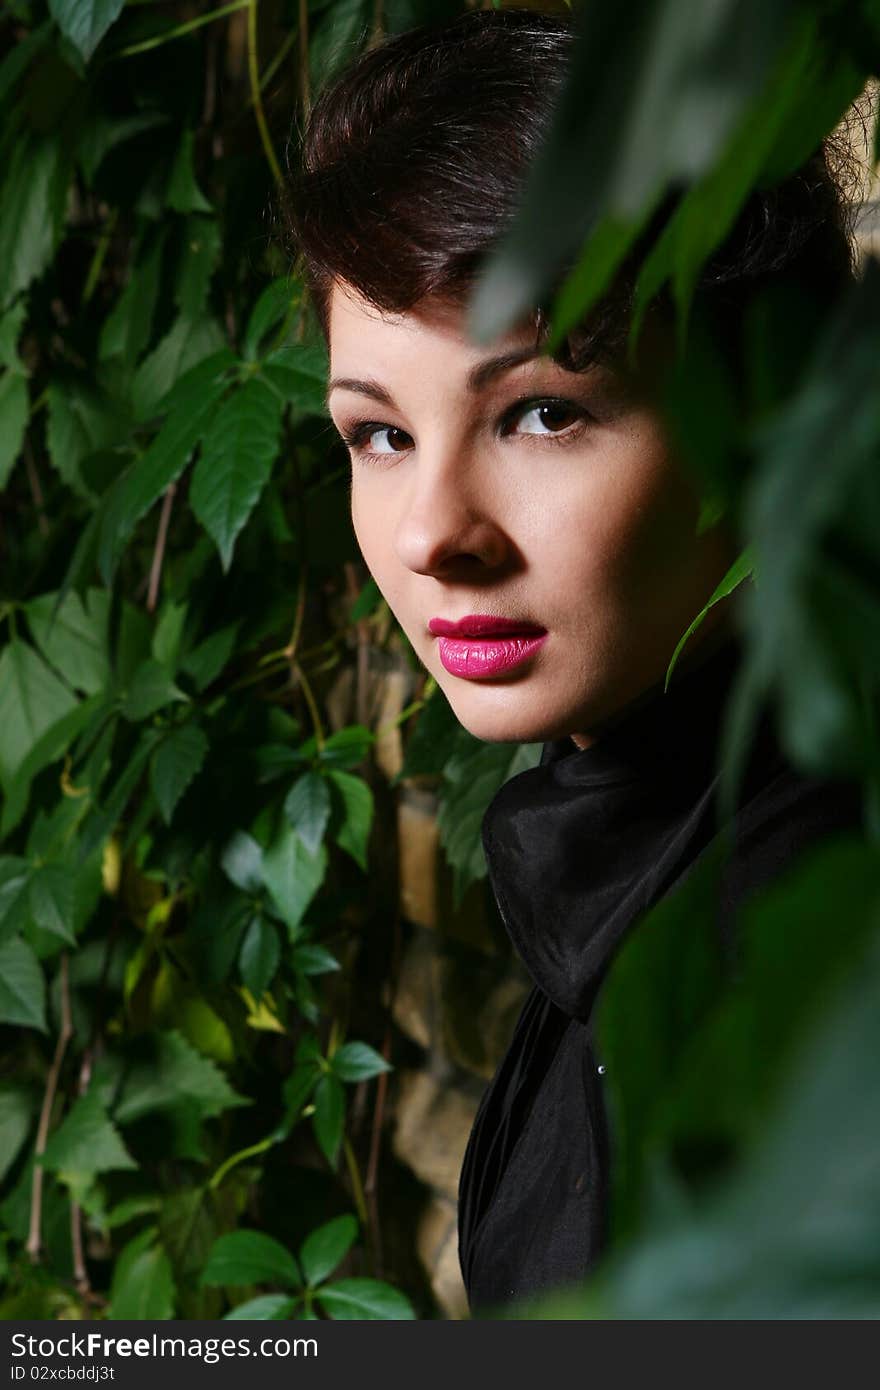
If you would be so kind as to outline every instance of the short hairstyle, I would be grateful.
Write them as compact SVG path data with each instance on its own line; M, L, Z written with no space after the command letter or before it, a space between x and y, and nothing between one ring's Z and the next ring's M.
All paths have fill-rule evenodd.
M463 303L487 254L513 220L529 163L538 151L571 56L577 28L568 16L508 8L471 11L440 27L419 27L383 40L364 52L319 94L304 132L299 162L287 186L286 217L290 249L299 256L322 329L327 337L329 292L335 279L347 282L379 310L405 312L429 295ZM840 288L854 273L854 254L845 198L824 143L795 175L751 195L729 236L704 267L696 290L722 316L741 312L744 290L788 272L814 287ZM569 335L556 358L575 368L601 356L621 353L628 331L636 276L644 250L671 209L679 191L672 191L584 324ZM538 337L548 328L546 306L534 306ZM669 308L668 296L662 293L655 306Z

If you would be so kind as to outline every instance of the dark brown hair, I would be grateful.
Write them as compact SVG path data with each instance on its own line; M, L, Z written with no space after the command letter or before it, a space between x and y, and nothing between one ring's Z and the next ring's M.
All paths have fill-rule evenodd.
M466 298L483 259L513 218L528 164L538 151L575 40L576 28L568 17L518 9L471 11L444 26L416 28L385 40L363 53L318 96L302 140L300 160L289 182L286 215L291 249L299 254L325 336L329 290L334 279L345 280L382 311L406 311L430 294L460 302ZM853 254L844 199L821 147L799 172L774 187L752 195L722 247L705 266L697 295L709 296L721 315L740 311L744 284L755 286L787 269L812 285L822 281L838 286L853 274ZM635 278L645 248L675 203L674 190L616 277L611 290L557 356L570 367L621 349L626 336ZM542 306L534 306L539 337L548 324Z

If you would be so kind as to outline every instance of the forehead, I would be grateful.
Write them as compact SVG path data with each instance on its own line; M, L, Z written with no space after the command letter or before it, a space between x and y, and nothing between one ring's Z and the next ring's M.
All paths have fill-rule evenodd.
M486 344L476 344L468 335L465 305L435 296L427 297L412 309L404 312L390 312L379 309L367 301L351 286L335 280L328 300L328 329L331 360L335 369L344 361L360 360L378 353L391 364L398 358L403 364L412 360L413 354L429 352L453 359L465 369L492 353L538 348L538 336L534 324L526 324Z

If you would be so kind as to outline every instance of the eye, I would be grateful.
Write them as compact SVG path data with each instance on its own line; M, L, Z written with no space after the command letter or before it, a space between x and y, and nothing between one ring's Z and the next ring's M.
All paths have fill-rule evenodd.
M519 402L507 415L502 433L519 433L535 437L556 437L580 432L580 427L586 422L587 412L575 402L563 399L549 398L548 399Z
M413 446L412 437L405 431L398 427L386 425L375 421L365 421L357 424L348 430L340 431L344 442L352 452L368 459L385 457L406 451Z

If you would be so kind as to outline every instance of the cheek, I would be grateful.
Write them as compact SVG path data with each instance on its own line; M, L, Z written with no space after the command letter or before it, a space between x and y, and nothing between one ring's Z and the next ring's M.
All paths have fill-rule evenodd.
M395 576L399 566L395 564L392 541L393 532L389 524L387 503L382 503L380 490L358 485L356 473L351 484L350 503L352 527L365 564L387 602L395 609Z
M693 588L701 593L704 586L702 553L707 549L707 539L695 537L700 504L696 492L674 462L662 441L651 432L635 432L594 462L588 487L582 488L575 504L569 511L568 544L560 544L558 519L546 534L553 539L547 547L556 581L563 587L575 584L579 592L611 604L654 606L660 596Z

